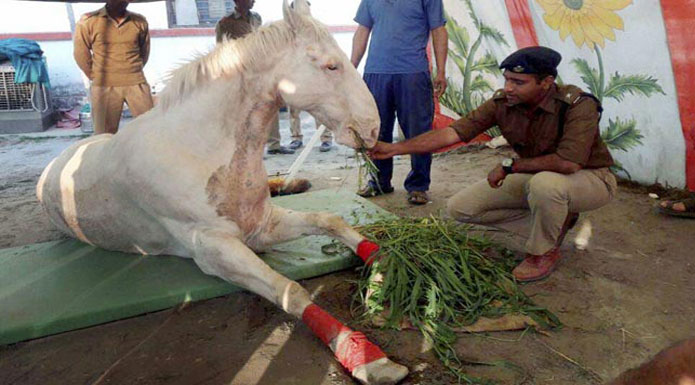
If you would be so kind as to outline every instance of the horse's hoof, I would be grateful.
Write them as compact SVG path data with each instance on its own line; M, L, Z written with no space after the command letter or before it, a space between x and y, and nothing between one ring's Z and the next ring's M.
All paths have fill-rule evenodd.
M409 371L407 367L396 363L385 357L354 368L351 374L356 379L362 384L367 385L389 385L396 384L406 377Z

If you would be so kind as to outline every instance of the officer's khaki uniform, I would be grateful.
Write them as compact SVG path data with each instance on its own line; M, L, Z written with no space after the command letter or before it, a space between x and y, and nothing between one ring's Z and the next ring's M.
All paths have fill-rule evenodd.
M248 15L244 16L235 10L233 13L224 17L218 21L215 28L216 34L216 39L217 43L221 43L224 37L231 40L242 37L258 28L262 24L262 20L259 14L250 10ZM279 114L277 114L271 122L271 127L269 131L268 146L268 150L274 150L280 148Z
M290 123L291 139L301 141L303 140L303 135L301 131L301 123L300 114L301 110L294 109L289 107ZM332 133L329 129L325 129L320 138L321 142L325 142L332 143L333 137ZM317 120L316 123L316 127L318 130L320 124Z
M492 225L513 231L525 230L518 225L530 230L526 247L528 253L535 255L544 254L555 246L568 212L577 213L596 209L608 203L616 195L617 185L615 178L608 168L613 164L613 159L599 135L597 102L588 97L580 97L580 88L569 86L554 86L544 100L532 111L522 105L508 106L505 94L501 89L493 97L467 116L451 124L463 141L469 141L494 125L498 125L503 135L521 158L531 158L554 153L564 159L581 165L584 169L569 175L546 171L533 174L511 174L505 178L501 187L496 189L491 188L486 180L481 181L453 196L448 203L448 212L456 219L463 222ZM567 105L563 135L558 139L558 126L562 103Z
M150 40L147 20L137 13L127 12L125 18L120 24L108 15L105 7L97 11L85 14L76 25L74 40L74 57L79 67L91 81L90 93L94 134L117 132L123 105L126 101L133 115L137 116L151 109L153 104L150 88L144 76L143 68L149 58Z

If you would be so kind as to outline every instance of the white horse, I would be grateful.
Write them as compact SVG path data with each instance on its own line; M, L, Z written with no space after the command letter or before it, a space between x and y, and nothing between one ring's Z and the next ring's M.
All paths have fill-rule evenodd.
M176 71L156 107L137 118L114 135L106 134L90 137L72 145L46 167L37 185L37 195L53 223L66 233L83 241L106 249L145 254L166 254L192 258L204 273L220 277L264 297L305 322L333 351L336 357L356 379L365 384L394 384L407 375L408 369L391 361L361 333L350 330L313 303L304 288L271 269L254 253L270 245L307 235L324 234L337 238L363 258L368 258L378 247L365 239L337 216L329 213L303 213L284 209L271 204L262 156L270 121L283 101L292 108L308 111L336 133L336 141L352 147L358 147L356 133L369 148L376 143L379 124L378 112L372 97L355 69L324 26L311 17L306 0L297 0L293 9L283 0L284 20L273 23L244 38L220 44L210 53Z

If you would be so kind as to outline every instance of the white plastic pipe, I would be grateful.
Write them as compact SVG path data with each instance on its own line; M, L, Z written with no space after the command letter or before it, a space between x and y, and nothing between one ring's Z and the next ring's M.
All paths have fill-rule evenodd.
M323 125L320 125L309 141L305 147L291 166L288 171L288 175L284 179L283 185L281 191L292 181L303 164L312 148L314 147L325 130L327 128Z

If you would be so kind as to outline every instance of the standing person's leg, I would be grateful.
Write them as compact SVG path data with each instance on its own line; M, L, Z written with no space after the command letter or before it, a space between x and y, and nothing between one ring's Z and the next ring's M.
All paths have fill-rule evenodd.
M301 129L301 125L300 112L302 111L295 108L289 107L288 106L290 126L291 136L291 141L288 148L295 150L303 146L303 135Z
M320 151L325 152L329 151L332 147L333 137L332 131L326 127L324 130L320 138L321 142ZM315 119L314 118L317 131L321 126L325 127L322 123Z
M91 85L90 92L92 112L92 118L94 131L94 135L105 133L115 134L117 132L124 101L122 93L117 89L121 87L101 86L97 86Z
M393 132L395 117L395 109L393 89L393 79L394 75L388 74L365 74L364 79L376 102L381 122L380 127L379 140L385 142L391 143L393 139ZM377 182L383 192L389 192L393 191L391 181L393 170L393 159L386 159L384 160L375 160L374 163L379 171L379 181L370 181L372 188L376 187ZM369 194L359 194L365 196L369 196Z
M332 144L333 138L333 136L332 131L327 128L326 128L321 136L321 142L323 143L327 143ZM318 122L317 121L316 124L317 130L319 126Z
M274 150L280 147L280 143L279 122L279 113L274 116L274 117L270 124L271 124L271 128L269 131L267 146L268 150Z
M124 92L125 100L133 116L136 117L150 110L153 106L153 100L149 84L147 82L136 85L124 87Z
M279 111L277 111L271 123L271 127L269 131L269 135L267 143L267 150L268 154L293 154L294 150L286 148L280 144L281 138L279 128Z
M429 72L397 75L394 89L398 119L406 139L411 138L431 130L434 113L433 88ZM429 188L431 164L432 158L431 154L412 154L411 159L411 169L404 183L404 187L409 193L409 202L416 204L427 203L428 199L425 193ZM413 194L417 191L421 194Z

